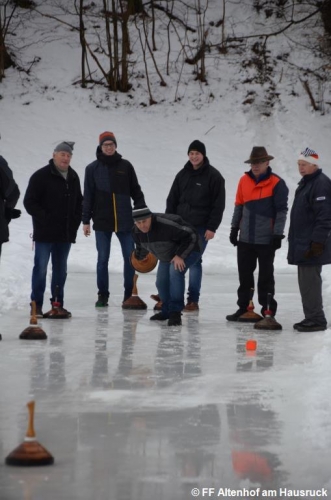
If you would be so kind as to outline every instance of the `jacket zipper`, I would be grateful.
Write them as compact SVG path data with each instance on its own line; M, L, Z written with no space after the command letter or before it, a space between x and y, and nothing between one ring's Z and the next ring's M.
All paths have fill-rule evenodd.
M114 192L112 195L113 202L114 220L114 231L117 232L118 232L118 224L117 217L116 200Z

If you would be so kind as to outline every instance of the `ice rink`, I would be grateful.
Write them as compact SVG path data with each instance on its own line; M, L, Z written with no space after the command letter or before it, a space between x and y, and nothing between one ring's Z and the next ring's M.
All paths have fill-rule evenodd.
M106 309L95 309L96 289L94 274L69 274L66 289L66 305L74 317L68 320L38 320L48 337L45 341L20 340L19 335L29 324L29 309L14 311L0 318L0 329L3 339L0 344L0 500L188 500L192 498L232 498L260 496L286 497L290 489L327 489L331 499L331 412L330 391L331 369L331 332L296 333L291 324L303 318L294 267L290 274L277 274L278 321L284 326L281 332L255 331L252 324L226 323L225 315L236 311L236 277L229 274L204 275L200 313L184 313L182 326L174 329L149 320L155 303L149 296L155 292L155 275L138 275L138 296L148 304L148 310L126 311L121 310L122 280L120 273L111 276L112 290L117 290ZM6 456L24 440L28 419L27 402L36 400L35 421L36 439L56 458L53 466L23 468L4 465ZM257 339L257 350L253 353L246 350L247 339ZM225 489L237 490L235 496ZM307 493L300 498L313 498Z

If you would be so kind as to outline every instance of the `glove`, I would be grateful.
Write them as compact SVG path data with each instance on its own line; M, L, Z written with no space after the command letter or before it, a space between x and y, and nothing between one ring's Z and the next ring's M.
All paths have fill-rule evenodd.
M238 238L239 228L235 227L232 227L230 232L229 239L230 241L233 246L237 246L238 244Z
M325 247L323 243L315 242L311 242L310 247L305 253L304 256L307 258L317 257L322 255L324 251L324 247Z
M19 218L21 215L21 210L15 209L16 208L5 207L5 209L4 214L8 224L12 219L14 219Z
M275 250L280 249L282 244L282 239L286 236L282 235L273 235L271 244Z

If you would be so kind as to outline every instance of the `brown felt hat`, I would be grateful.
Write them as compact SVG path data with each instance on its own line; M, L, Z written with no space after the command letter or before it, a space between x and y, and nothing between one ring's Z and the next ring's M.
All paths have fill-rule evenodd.
M245 163L250 164L262 162L274 159L274 157L270 155L268 155L267 151L264 147L254 146L251 153L250 158L243 163Z

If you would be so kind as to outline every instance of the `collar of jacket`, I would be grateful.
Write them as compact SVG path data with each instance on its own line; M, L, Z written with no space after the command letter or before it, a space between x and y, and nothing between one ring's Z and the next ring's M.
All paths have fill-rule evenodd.
M271 174L272 174L272 170L270 166L269 165L265 174L260 175L258 179L254 176L251 170L245 172L245 174L251 177L256 183L257 184L262 181L266 180L266 179L270 178Z
M204 160L203 164L198 169L194 169L191 162L189 161L184 165L184 169L186 169L192 173L195 174L200 173L208 168L210 164L209 165L209 161L208 157L205 157Z
M97 148L96 155L98 160L103 163L107 165L112 166L119 162L122 158L122 157L117 151L112 155L105 155L102 151L99 145Z
M304 176L300 180L298 184L301 185L305 184L311 181L317 177L323 172L321 171L323 170L319 169L314 172L315 173L309 174L308 174Z

